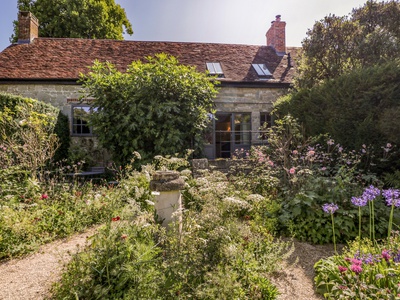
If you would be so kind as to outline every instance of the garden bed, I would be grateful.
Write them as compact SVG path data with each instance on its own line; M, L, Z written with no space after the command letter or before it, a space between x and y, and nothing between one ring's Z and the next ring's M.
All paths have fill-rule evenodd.
M83 233L77 234L67 239L60 240L41 247L39 252L19 259L14 259L0 264L0 299L27 300L39 300L44 299L48 295L51 284L60 278L61 270L62 265L68 262L70 258L70 254L75 252L86 243L87 237L92 235L96 231L97 226ZM303 300L324 299L320 295L316 295L314 291L313 281L314 273L313 266L319 259L327 257L333 254L333 245L312 245L305 243L294 241L294 253L284 262L285 268L280 271L275 273L272 282L277 286L280 293L277 299L286 300Z

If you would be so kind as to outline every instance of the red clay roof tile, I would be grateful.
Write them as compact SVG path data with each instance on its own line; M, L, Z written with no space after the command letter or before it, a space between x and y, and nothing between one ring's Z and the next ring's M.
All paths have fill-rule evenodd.
M287 68L287 56L282 57L277 55L272 47L266 46L231 44L172 42L152 42L105 40L74 39L70 38L37 38L30 44L14 44L8 47L0 53L0 80L61 80L78 79L80 73L86 73L88 68L96 59L103 62L108 61L114 64L120 71L124 71L131 62L137 60L163 52L177 57L180 63L194 66L201 72L206 70L206 62L220 62L225 76L221 81L234 82L252 82L260 80L250 64L254 63L262 63L267 65L274 77L267 82L291 83L295 68ZM292 65L294 65L294 59L300 48L288 48L292 58Z

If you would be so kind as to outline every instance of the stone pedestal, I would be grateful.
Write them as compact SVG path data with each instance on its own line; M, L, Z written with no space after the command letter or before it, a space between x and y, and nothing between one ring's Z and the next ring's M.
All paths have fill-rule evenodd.
M184 180L180 177L178 172L174 171L158 171L153 175L153 179L150 183L150 189L155 192L157 192L155 198L155 206L156 212L160 221L162 221L162 225L166 226L173 221L178 220L181 224L181 216L180 212L182 208L181 194L180 190L184 188L185 184Z

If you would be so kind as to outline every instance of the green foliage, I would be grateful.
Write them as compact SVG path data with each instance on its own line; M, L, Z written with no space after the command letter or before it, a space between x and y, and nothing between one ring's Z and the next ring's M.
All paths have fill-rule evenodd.
M295 80L296 87L302 89L317 85L329 79L336 78L357 68L361 68L390 61L398 55L400 43L400 4L398 0L392 0L379 2L370 0L361 7L353 10L351 15L342 17L330 15L315 23L312 29L307 32L307 36L302 43L302 56L298 69L299 75Z
M30 170L34 177L39 169L44 167L50 160L59 159L65 154L69 146L69 141L68 122L65 115L64 117L59 110L50 105L32 99L1 93L0 98L0 143L1 147L0 156L0 165L4 168L18 165L19 167ZM59 148L58 152L54 152Z
M143 202L150 197L149 184L149 176L144 173L138 173L129 169L125 175L119 174L118 178L119 184L115 187L111 185L95 185L90 182L85 183L72 181L65 173L75 172L82 164L78 163L73 165L67 165L57 164L58 168L54 168L54 173L47 174L46 180L37 181L31 178L29 173L16 167L2 170L0 172L0 189L1 193L0 208L0 259L8 258L22 255L36 250L40 245L56 239L62 238L83 230L90 226L110 220L112 216L123 213L121 209L125 208L129 212L134 212L138 203Z
M18 0L17 5L19 11L30 11L39 19L39 37L69 38L112 39L123 40L124 29L129 34L133 34L132 27L123 8L113 0ZM14 33L10 39L12 42L16 42L18 38L18 21L14 21Z
M318 261L314 266L316 274L314 281L316 286L317 292L323 295L327 299L397 299L400 294L400 288L398 284L400 275L399 260L400 243L398 233L389 240L382 241L380 244L373 243L367 239L361 241L361 252L359 246L359 241L350 242L348 247L342 255L337 255ZM354 268L358 265L360 268Z
M334 224L336 229L335 236L337 241L344 242L357 237L358 211L351 205L350 198L360 193L364 186L372 184L382 185L375 175L369 171L369 154L366 146L357 151L347 151L333 140L324 136L310 138L306 138L304 132L293 117L288 115L278 121L267 133L269 144L264 147L253 148L248 155L244 155L244 161L248 162L251 167L249 171L232 178L239 191L243 186L263 191L263 186L267 195L275 195L271 202L279 204L280 210L268 209L278 218L281 232L312 243L328 243L332 241L332 234L331 219L322 210L322 205L326 203L336 203L340 208L335 214ZM378 237L383 237L387 231L386 221L390 214L381 200L375 204L376 213L374 218ZM363 212L362 224L368 224L368 211ZM253 184L246 183L249 177Z
M395 60L388 63L354 71L337 79L328 81L324 84L305 90L293 93L279 100L275 106L276 115L282 116L289 113L303 124L307 136L311 136L327 133L337 142L347 149L359 149L364 144L369 146L369 151L373 151L376 158L382 158L382 146L388 143L400 143L400 138L394 133L400 131L398 118L393 116L400 108L399 104L400 86L400 60ZM379 168L391 165L392 162L383 164L379 161ZM378 164L377 159L373 163Z
M125 209L99 232L81 254L76 255L66 269L61 281L53 288L52 299L91 299L95 298L112 299L276 299L278 292L268 279L271 273L278 268L281 261L287 254L289 243L275 239L261 221L260 214L267 206L261 204L270 201L263 196L251 194L247 191L238 192L222 173L205 173L199 178L192 178L188 169L181 172L187 183L183 198L185 205L182 214L182 223L172 223L166 230L155 222L150 193L144 189L137 195L138 189L133 189L136 201L131 201L129 209ZM118 185L122 190L126 190L126 184L145 182L146 174L155 170L155 166L146 165L141 173L135 172L122 185Z
M58 138L59 146L56 151L53 158L53 161L57 162L68 157L69 150L71 141L70 137L69 122L68 117L59 111L57 115L57 120L54 129L54 133Z
M157 228L154 224L145 223L146 215L137 210L132 211L130 217L119 220L115 217L113 221L109 221L100 229L98 234L92 237L90 243L80 255L76 255L68 266L68 270L63 275L60 283L56 284L54 291L54 299L163 299L158 295L162 294L160 283L165 279L160 267L161 259L161 250L154 242L153 235ZM143 222L138 221L139 217Z
M154 57L147 57L148 63L137 61L130 64L126 73L119 72L112 64L95 62L88 74L82 77L83 85L89 95L95 98L93 105L99 109L91 114L90 119L100 143L111 152L115 161L123 165L128 162L134 151L139 151L143 156L145 162L156 155L168 155L179 152L184 153L185 149L200 149L200 144L196 142L201 140L202 134L209 120L206 114L212 111L213 104L212 100L216 94L214 84L205 73L198 73L194 67L180 65L175 58L164 54L159 54Z

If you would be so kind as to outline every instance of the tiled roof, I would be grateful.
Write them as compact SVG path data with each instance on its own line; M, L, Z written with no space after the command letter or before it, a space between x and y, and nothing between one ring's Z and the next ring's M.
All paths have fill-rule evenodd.
M70 38L37 38L30 44L14 44L8 47L0 53L0 80L64 80L77 79L80 73L86 73L93 60L108 61L116 65L119 70L124 71L132 61L145 58L162 52L176 56L181 64L195 65L198 71L205 71L207 62L220 62L225 76L221 81L234 82L271 82L290 83L295 69L287 67L287 56L282 57L277 55L272 47L266 46L231 44L171 42L152 42L105 40L74 39ZM259 63L266 64L273 75L273 79L265 80L260 80L251 65L253 63ZM291 53L293 66L298 48L288 48L286 52Z

